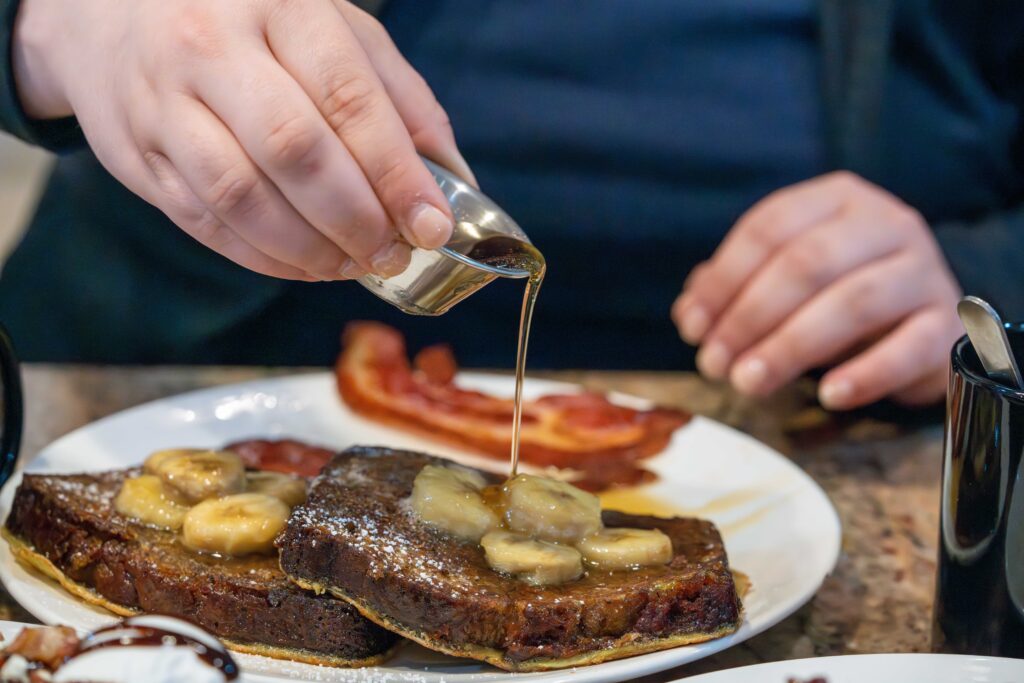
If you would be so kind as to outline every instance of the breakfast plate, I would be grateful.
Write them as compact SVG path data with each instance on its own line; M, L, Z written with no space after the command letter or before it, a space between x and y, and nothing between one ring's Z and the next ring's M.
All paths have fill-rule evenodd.
M789 680L810 681L820 677L830 683L904 683L918 681L932 683L1017 683L1024 680L1024 660L960 655L915 654L877 654L828 657L774 662L727 670L684 679L685 683L785 683Z
M702 658L738 643L774 625L810 599L834 565L840 548L840 523L831 502L814 481L782 455L750 437L707 418L697 417L675 433L667 450L643 463L659 477L653 484L603 495L605 507L661 515L695 515L713 520L721 530L732 567L748 577L751 587L744 599L744 621L738 632L717 640L570 670L516 675L519 680L593 682L626 680ZM337 449L361 443L430 452L500 473L506 463L474 455L378 424L352 413L338 397L333 375L325 372L215 387L155 401L112 415L71 433L47 446L24 469L34 473L64 473L116 469L137 465L155 450L177 447L217 447L233 441L252 438L292 438ZM333 669L240 654L236 657L250 680L381 681L499 681L511 675L480 663L446 657L407 643L382 666L356 670ZM52 582L16 563L6 544L0 543L0 577L12 596L43 622L92 629L115 619L111 614L76 600ZM459 384L495 395L511 395L512 377L460 372ZM578 391L573 385L530 379L525 386L526 397ZM7 517L20 472L0 492L0 516ZM616 395L613 400L643 408L640 399Z

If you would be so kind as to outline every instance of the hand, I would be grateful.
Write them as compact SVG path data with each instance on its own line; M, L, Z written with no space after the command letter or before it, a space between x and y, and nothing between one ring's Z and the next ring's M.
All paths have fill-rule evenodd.
M446 199L417 154L417 150L472 181L472 175L459 153L447 117L424 81L401 56L379 22L343 0L276 1L272 0L132 0L23 0L16 26L13 57L19 94L28 115L41 119L75 115L99 160L121 183L160 209L193 238L247 268L273 276L304 280L356 278L369 271L392 276L408 266L411 245L434 249L449 239L453 220Z
M736 224L711 259L693 270L671 312L684 340L701 346L696 361L706 377L728 378L739 392L754 395L766 395L812 368L835 364L820 381L819 398L824 406L835 409L850 409L887 397L911 404L926 404L942 398L946 387L949 348L963 332L954 308L962 293L927 225L917 212L884 190L848 172L837 172L780 190L755 205Z

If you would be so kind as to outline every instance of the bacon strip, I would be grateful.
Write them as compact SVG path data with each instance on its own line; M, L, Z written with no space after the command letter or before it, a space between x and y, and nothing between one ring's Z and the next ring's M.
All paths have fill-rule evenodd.
M457 366L447 346L428 347L417 355L415 370L409 363L403 336L394 328L375 322L355 322L348 325L342 337L343 349L335 368L340 395L353 410L365 416L498 458L509 457L514 402L457 386L453 380ZM690 415L678 410L663 408L637 410L616 405L600 394L549 395L525 403L520 458L533 465L590 470L603 465L616 466L650 456L664 450L673 432L688 421Z
M295 475L309 478L316 476L336 452L328 449L289 439L274 440L250 439L229 444L223 449L235 452L242 460L246 467Z

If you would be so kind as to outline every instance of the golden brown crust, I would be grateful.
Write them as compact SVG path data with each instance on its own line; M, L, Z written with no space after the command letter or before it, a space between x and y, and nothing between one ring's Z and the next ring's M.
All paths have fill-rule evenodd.
M342 590L289 577L296 585L320 595L327 593L352 605L366 618L381 626L429 649L453 656L480 660L504 670L518 673L548 671L595 664L712 640L728 635L737 629L737 625L730 625L708 633L675 634L667 637L638 639L633 636L626 636L608 648L564 658L536 658L520 662L511 662L497 649L468 644L460 648L454 648L447 643L430 638L421 632L413 631L375 611L362 601L347 594Z
M36 571L59 584L65 591L90 604L101 607L119 616L125 617L140 614L139 610L117 604L104 597L92 589L71 579L47 558L34 550L23 540L16 536L4 526L0 531L0 535L7 541L13 555L23 566ZM295 661L314 665L355 668L378 665L391 656L394 648L381 654L366 658L353 660L310 651L256 643L241 642L223 637L221 641L231 650L247 654L264 656L276 659Z
M140 614L139 610L117 604L104 597L91 588L74 581L68 577L46 557L36 552L24 541L13 534L5 525L0 531L0 535L6 540L14 557L24 566L37 571L60 585L64 590L87 603L101 607L119 616L126 617Z

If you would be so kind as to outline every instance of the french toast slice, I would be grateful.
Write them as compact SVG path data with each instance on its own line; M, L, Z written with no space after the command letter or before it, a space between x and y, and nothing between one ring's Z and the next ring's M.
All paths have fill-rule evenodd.
M716 638L735 631L741 620L741 605L719 533L711 522L697 519L669 519L604 512L606 527L659 528L671 538L674 557L668 565L618 572L591 573L578 580L558 586L535 587L492 571L477 543L462 541L433 529L416 518L407 503L416 476L425 465L445 461L421 453L358 446L336 456L313 482L307 502L294 509L284 533L278 538L282 570L299 585L316 592L331 594L356 606L363 615L381 625L437 651L482 660L510 671L537 671L589 664ZM495 475L485 475L493 483L500 481Z
M232 650L309 663L337 666L363 666L380 662L398 637L367 620L348 604L301 590L285 577L274 556L254 556L229 559L197 554L181 546L175 533L139 525L118 514L112 505L123 481L138 470L122 470L93 474L67 475L25 475L17 491L3 533L17 559L54 579L75 596L124 616L140 612L160 613L188 619L219 636Z

